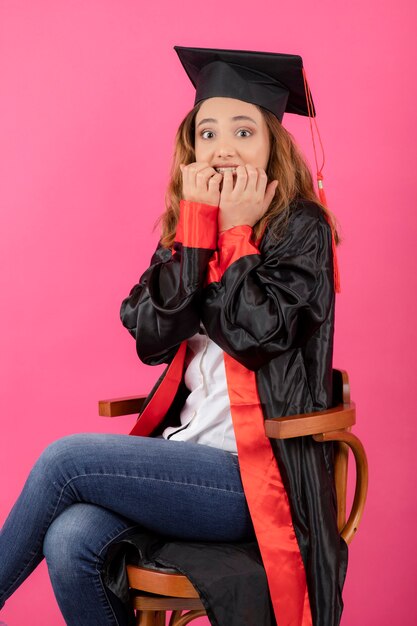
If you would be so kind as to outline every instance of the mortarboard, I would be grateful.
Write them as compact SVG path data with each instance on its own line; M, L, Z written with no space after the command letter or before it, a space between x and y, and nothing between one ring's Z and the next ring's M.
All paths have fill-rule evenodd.
M307 102L302 59L299 55L265 52L200 48L173 46L189 78L196 89L195 106L199 101L216 96L231 97L262 106L272 112L281 123L284 112L315 116L315 110L310 94Z
M323 206L328 206L324 193L322 169L324 165L324 150L322 167L318 168L312 121L316 114L301 56L288 54L242 50L219 49L173 46L183 66L196 91L194 105L203 100L213 97L229 97L259 105L273 113L281 123L285 111L309 117L317 169L318 193ZM334 225L328 214L326 214L332 233L332 242L336 291L340 292L340 284L334 230ZM314 120L315 126L322 150L323 148L316 121Z

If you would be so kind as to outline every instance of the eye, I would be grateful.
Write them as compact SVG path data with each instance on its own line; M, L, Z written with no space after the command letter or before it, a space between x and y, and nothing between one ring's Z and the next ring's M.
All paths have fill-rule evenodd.
M200 136L205 139L207 137L204 137L205 133L209 133L213 134L213 131L207 130L200 132ZM240 129L236 132L238 133L242 133L241 132L245 133L249 133L250 136L252 133L252 132L246 129ZM249 135L244 135L247 136Z

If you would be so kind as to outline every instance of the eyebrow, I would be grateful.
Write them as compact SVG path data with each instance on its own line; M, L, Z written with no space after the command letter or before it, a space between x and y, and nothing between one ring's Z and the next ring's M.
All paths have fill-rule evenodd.
M256 121L250 117L242 115L238 115L240 116L235 116L231 118L231 121L246 120L248 120L252 122L256 125L258 125ZM217 123L217 120L213 118L205 118L199 122L197 126L197 128L204 123Z

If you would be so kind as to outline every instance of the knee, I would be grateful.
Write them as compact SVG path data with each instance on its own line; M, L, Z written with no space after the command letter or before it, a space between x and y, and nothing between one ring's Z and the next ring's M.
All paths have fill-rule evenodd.
M88 562L95 561L94 546L86 542L86 534L83 522L88 514L88 505L81 503L76 503L64 510L51 524L44 538L43 547L43 553L45 557L51 577L62 580L66 578L70 579L72 574L76 576L80 574L80 568L86 567Z
M73 434L64 436L50 443L43 451L36 462L33 469L34 472L41 472L44 476L54 472L65 467L68 460L70 461L74 459L79 452L82 456L82 448L90 437L89 433L83 433L79 434Z
M65 455L69 451L79 448L89 441L94 435L87 433L78 433L74 434L66 435L50 443L43 451L40 458L51 459Z

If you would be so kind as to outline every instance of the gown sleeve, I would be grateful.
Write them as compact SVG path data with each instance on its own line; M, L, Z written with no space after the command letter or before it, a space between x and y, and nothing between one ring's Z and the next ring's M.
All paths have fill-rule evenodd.
M218 250L209 263L209 275L213 282L208 286L202 309L202 320L210 337L227 353L250 370L257 370L273 358L288 350L303 346L326 319L330 311L334 296L331 230L319 207L311 202L305 202L301 210L297 209L291 215L284 238L279 243L271 243L270 234L262 252L252 241L253 230L249 225L232 227L218 236Z
M165 248L159 243L152 257L150 265L122 302L120 310L120 318L123 325L136 340L136 350L139 357L145 364L154 365L170 362L182 341L198 332L200 324L200 299L209 260L217 244L217 227L218 207L206 204L180 200L180 215L173 250Z

